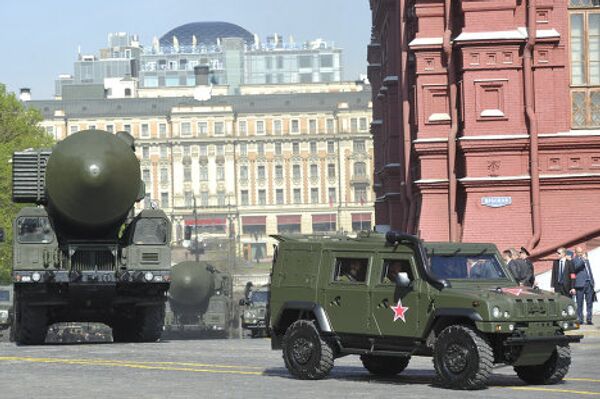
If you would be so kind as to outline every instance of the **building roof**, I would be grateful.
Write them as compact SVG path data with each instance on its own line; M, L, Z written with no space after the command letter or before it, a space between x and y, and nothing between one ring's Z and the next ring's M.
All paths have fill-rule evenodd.
M25 102L26 106L38 109L42 112L44 119L52 119L57 111L64 111L64 116L60 113L61 117L74 118L150 116L161 116L170 115L173 107L217 107L230 106L233 112L242 114L279 113L306 112L318 112L338 110L365 110L371 100L370 86L366 86L365 90L358 92L317 93L219 96L204 101L199 101L189 97L132 98L124 99L84 99L62 100L38 100Z
M217 43L217 39L234 37L237 38L243 38L248 45L254 43L254 36L247 30L235 24L224 22L193 22L176 27L163 35L160 39L160 46L173 46L173 36L175 36L181 46L192 46L193 36L196 36L197 44L214 45Z

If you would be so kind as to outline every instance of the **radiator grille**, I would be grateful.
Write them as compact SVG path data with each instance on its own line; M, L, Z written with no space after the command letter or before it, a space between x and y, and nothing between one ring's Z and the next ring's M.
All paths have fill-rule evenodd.
M109 248L77 248L71 257L71 270L82 271L114 271L116 267L116 260Z
M141 258L141 262L144 263L158 263L159 261L159 254L156 252L143 252Z

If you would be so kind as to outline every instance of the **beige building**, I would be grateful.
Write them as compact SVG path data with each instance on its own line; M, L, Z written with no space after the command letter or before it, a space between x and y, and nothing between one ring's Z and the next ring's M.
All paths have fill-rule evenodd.
M268 235L293 232L311 234L372 229L373 220L373 195L372 190L373 148L369 130L371 119L370 87L362 84L290 85L287 91L280 85L253 86L244 90L248 94L233 96L212 94L202 101L195 99L191 91L178 97L164 97L117 99L70 99L26 102L30 106L40 109L44 116L43 126L59 140L75 132L86 129L100 129L116 132L124 129L134 135L148 197L139 206L150 207L153 201L172 216L175 242L182 243L186 226L197 229L200 236L223 237L239 237L239 251L249 259L271 254L273 241ZM195 201L197 217L193 219Z

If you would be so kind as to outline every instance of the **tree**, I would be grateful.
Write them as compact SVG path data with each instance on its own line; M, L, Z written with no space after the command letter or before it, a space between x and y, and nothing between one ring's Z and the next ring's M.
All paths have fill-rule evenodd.
M15 97L14 93L8 93L4 85L0 83L0 225L5 231L5 242L0 244L0 283L9 283L12 264L12 225L16 215L23 205L12 203L12 168L10 162L13 152L31 148L47 148L52 146L54 140L38 125L43 119L41 114L37 109L27 108Z

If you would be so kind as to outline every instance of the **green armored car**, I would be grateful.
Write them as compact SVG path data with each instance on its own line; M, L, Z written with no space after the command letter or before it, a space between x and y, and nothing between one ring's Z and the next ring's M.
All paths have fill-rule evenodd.
M251 289L246 298L241 299L239 304L242 308L242 313L241 318L242 324L242 328L250 331L252 338L269 335L268 334L266 315L269 293L269 286L267 285Z
M486 386L494 363L511 364L520 378L529 384L552 384L562 381L571 364L569 343L581 340L582 335L566 335L565 331L577 329L574 304L569 298L553 293L519 286L510 275L493 244L425 243L413 236L389 231L385 236L377 233L362 234L357 237L272 236L279 241L273 263L270 304L270 323L273 349L282 349L285 366L298 379L321 379L328 375L336 358L351 354L360 355L364 367L372 374L390 376L401 372L407 367L412 356L432 356L439 386L457 389L478 389Z

